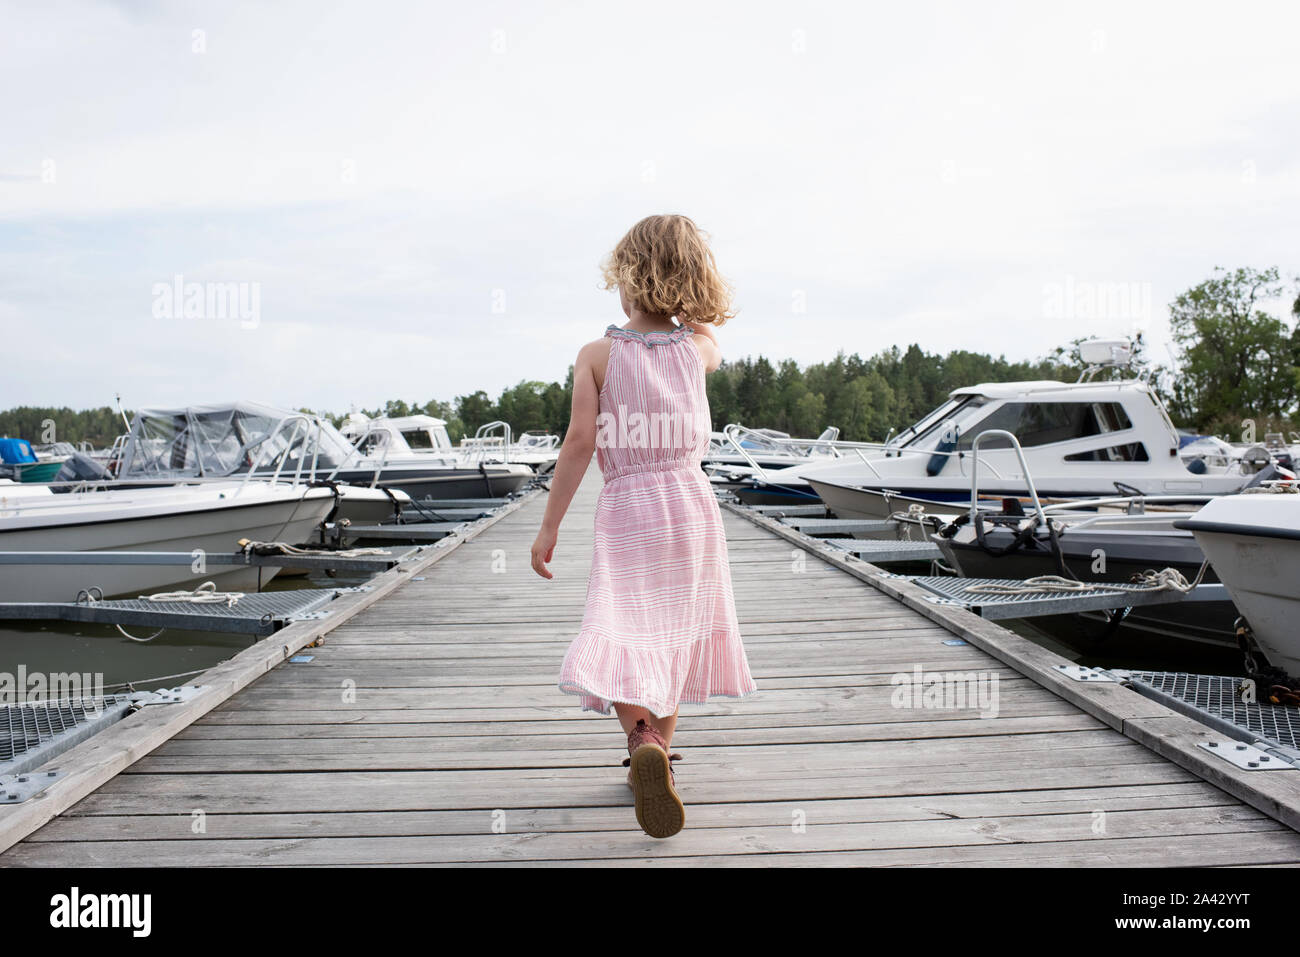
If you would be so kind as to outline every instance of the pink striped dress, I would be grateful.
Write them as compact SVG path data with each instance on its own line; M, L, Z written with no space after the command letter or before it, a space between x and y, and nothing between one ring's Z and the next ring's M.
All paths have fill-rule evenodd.
M711 696L741 697L756 691L740 635L732 593L725 534L715 495L700 462L711 438L704 363L685 325L669 333L640 333L610 325L605 334L613 339L599 404L597 457L604 479L595 514L594 550L583 622L563 661L559 689L580 696L582 708L609 715L613 701L642 706L658 717L674 714L680 702L701 703Z

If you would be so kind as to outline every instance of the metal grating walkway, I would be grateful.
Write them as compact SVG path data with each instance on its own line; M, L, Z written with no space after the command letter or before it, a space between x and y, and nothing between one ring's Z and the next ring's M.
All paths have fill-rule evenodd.
M949 576L894 576L905 578L930 593L931 603L960 606L991 620L1120 608L1131 606L1189 601L1227 600L1226 590L1220 584L1200 585L1193 592L1186 594L1171 590L1156 590L1129 583L1100 583L1078 591L1033 590L1024 581L1013 579L980 579ZM1014 590L1015 594L999 593L999 589Z
M15 774L34 768L104 727L120 719L132 705L131 696L123 694L58 701L0 705L0 774Z
M1245 678L1199 675L1175 672L1152 672L1135 671L1127 673L1134 689L1241 739L1262 740L1300 755L1300 708L1257 701L1252 703L1243 702L1242 687ZM1262 696L1264 689L1259 689L1256 696Z

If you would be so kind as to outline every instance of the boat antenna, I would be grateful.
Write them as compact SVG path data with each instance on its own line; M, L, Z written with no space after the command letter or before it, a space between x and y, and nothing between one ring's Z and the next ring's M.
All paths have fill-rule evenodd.
M122 409L120 393L115 393L114 396L118 411L128 431L130 430L131 424L125 415L124 410Z

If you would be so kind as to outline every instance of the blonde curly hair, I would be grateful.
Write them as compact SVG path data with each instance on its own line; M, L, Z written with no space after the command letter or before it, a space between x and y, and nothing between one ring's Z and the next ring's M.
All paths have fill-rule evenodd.
M632 304L644 313L675 316L682 321L722 325L736 314L732 309L732 288L720 275L705 233L688 217L680 215L652 215L636 223L618 243L601 267L605 290L620 286Z

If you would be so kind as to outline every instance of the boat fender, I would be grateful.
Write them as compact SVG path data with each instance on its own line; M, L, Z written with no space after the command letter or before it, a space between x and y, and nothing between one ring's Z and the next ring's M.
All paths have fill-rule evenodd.
M956 449L958 437L954 431L950 436L946 436L936 445L935 452L930 458L926 470L928 476L933 477L941 473L949 460L951 456L947 454L952 452Z

